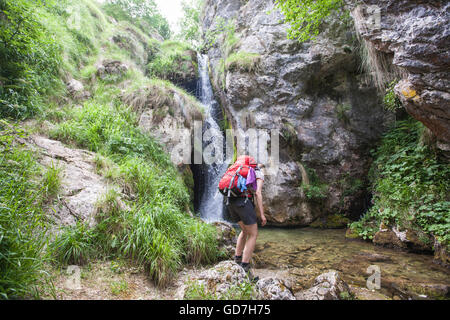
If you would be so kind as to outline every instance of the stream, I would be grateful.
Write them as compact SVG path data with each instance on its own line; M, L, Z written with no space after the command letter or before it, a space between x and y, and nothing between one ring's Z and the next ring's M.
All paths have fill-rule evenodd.
M365 288L367 280L373 272L368 272L368 266L378 266L381 273L381 288L378 292L391 298L396 297L400 299L434 299L449 298L448 289L450 285L450 270L433 262L433 255L417 254L376 246L369 242L358 240L346 240L345 235L345 229L318 229L310 228L286 229L265 227L260 229L254 256L255 267L272 270L288 269L288 274L295 279L294 292L311 287L316 277L330 269L339 270L343 278L349 285Z

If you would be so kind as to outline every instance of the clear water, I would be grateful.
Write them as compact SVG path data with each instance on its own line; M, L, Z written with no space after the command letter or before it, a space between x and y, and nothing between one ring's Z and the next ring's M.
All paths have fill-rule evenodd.
M206 114L203 128L203 132L209 129L212 133L212 139L203 143L204 150L209 145L213 144L215 150L223 154L223 134L218 124L218 116L221 112L220 107L214 97L212 86L209 78L208 63L208 56L199 54L198 57L199 74L201 91L200 92L200 101L204 106ZM218 184L229 164L222 160L220 164L203 164L204 168L204 174L202 183L203 187L203 191L199 207L200 214L203 220L208 222L223 221L223 197L218 190Z
M345 281L350 284L361 287L366 287L366 282L371 273L367 273L367 268L372 265L380 266L381 276L381 292L391 298L395 295L403 299L425 297L429 298L434 295L442 298L442 291L445 299L445 290L450 284L450 270L433 262L433 256L428 255L408 253L392 249L375 246L369 242L349 240L345 239L345 230L326 230L309 228L291 229L269 228L259 228L259 234L254 259L257 268L271 269L275 270L288 269L290 274L295 278L295 290L302 290L310 287L317 276L326 271L332 269L340 271Z

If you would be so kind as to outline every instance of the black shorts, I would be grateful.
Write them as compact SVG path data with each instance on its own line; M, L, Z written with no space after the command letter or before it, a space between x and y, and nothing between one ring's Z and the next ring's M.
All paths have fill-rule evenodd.
M247 199L243 197L238 197L236 198L230 197L228 206L227 207L232 221L237 222L242 221L246 225L252 225L257 223L257 218L255 209L252 199L245 200Z

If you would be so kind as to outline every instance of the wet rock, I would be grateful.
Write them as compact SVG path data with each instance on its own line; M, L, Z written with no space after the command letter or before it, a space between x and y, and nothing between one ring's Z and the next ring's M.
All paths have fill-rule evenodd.
M349 240L353 240L360 239L360 238L357 232L351 228L346 229L345 238Z
M443 245L436 239L435 238L434 245L434 261L446 267L450 267L450 252L449 248L444 245Z
M392 262L392 260L389 256L376 253L368 252L361 252L357 255L359 255L367 259L368 261L373 262Z
M89 99L91 95L89 91L85 90L84 86L80 81L73 79L72 79L67 82L67 89L71 97L76 100L84 100Z
M329 229L336 229L345 228L350 222L350 221L347 217L341 216L343 215L333 214L335 215L330 215L325 217L319 218L310 225L310 226L314 228Z
M407 279L400 277L389 277L384 276L386 277L382 277L382 286L385 287L395 295L399 296L403 299L449 299L449 285L445 283L412 282Z
M400 240L394 231L388 229L386 230L381 230L374 234L373 241L374 244L386 247L406 249L406 245Z
M356 300L393 300L388 296L383 294L375 290L370 290L366 288L349 285L351 293L352 293Z
M345 296L350 296L350 289L348 285L344 282L337 271L329 271L329 272L322 274L316 278L312 287L306 290L298 292L295 296L297 300L341 300Z
M256 287L258 291L259 298L263 300L296 300L290 289L286 285L283 280L278 279L274 278L265 278L260 280L256 283Z

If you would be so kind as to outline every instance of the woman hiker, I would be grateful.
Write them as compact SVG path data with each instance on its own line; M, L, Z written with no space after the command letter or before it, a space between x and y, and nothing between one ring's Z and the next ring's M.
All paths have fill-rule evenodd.
M253 281L253 277L250 271L250 262L255 246L258 234L257 215L261 222L261 226L265 226L267 221L264 212L262 195L262 191L264 180L264 174L262 171L265 165L259 164L254 169L255 183L250 184L249 191L247 196L234 197L230 197L227 206L232 220L238 223L241 229L236 245L235 256L235 262L242 266L242 267ZM251 169L247 177L247 181L252 178L251 175L253 174Z

